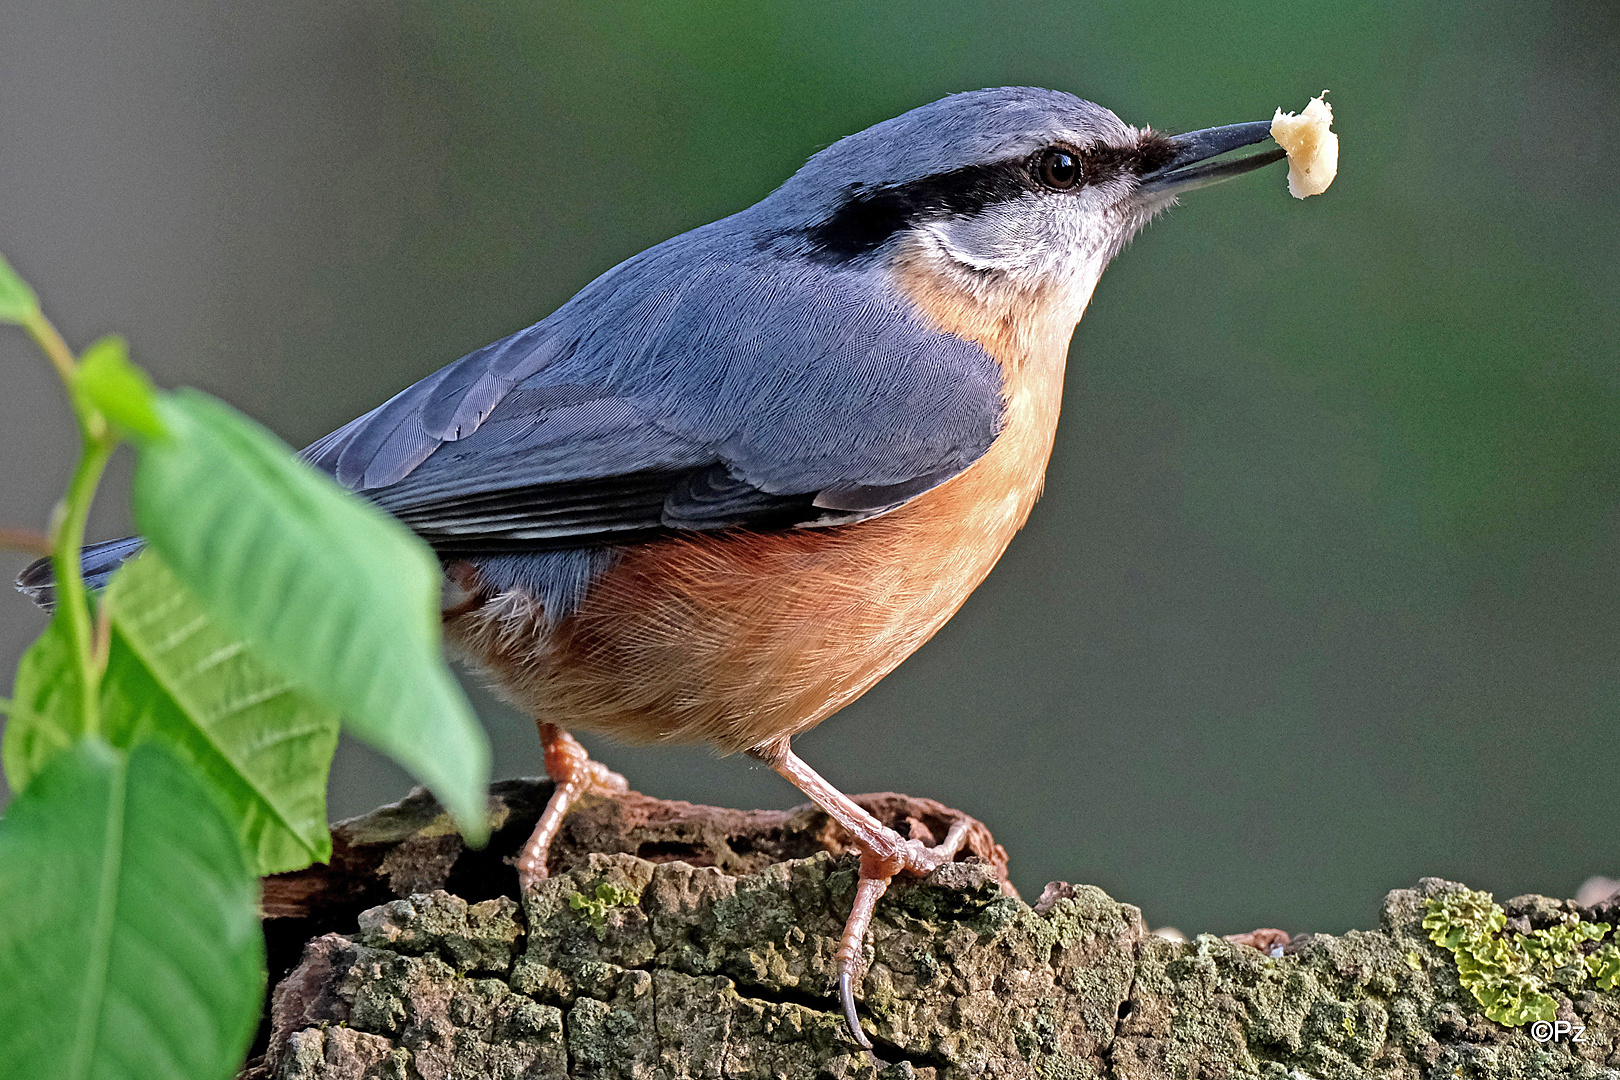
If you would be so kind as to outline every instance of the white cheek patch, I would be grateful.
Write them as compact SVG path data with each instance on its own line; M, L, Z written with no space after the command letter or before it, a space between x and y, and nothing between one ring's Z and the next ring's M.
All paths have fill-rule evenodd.
M953 260L971 269L979 271L1015 271L1022 268L1027 260L1024 241L1017 218L1004 212L1002 207L992 207L974 216L945 219L931 223L926 227L939 245Z
M1059 197L1030 195L987 208L975 216L946 219L924 226L944 253L962 266L980 272L996 271L1036 283L1033 279L1047 279L1053 283L1093 275L1099 271L1110 242L1106 229L1107 214L1101 213L1090 193Z

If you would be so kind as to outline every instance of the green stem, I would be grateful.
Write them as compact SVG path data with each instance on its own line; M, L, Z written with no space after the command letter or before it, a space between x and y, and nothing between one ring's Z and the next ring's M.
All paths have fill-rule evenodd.
M80 556L88 514L94 494L117 439L102 415L81 398L76 385L77 362L71 349L43 312L36 308L22 325L55 368L69 394L81 435L81 451L69 488L54 518L51 534L52 557L58 611L68 630L79 675L80 706L86 735L99 735L99 686L101 672Z
M54 366L72 396L76 363L73 353L54 326L36 307L23 323L23 327Z
M114 446L111 438L94 438L86 433L81 453L66 495L53 541L53 568L55 576L58 612L65 621L73 644L74 659L79 671L79 689L86 735L99 734L99 692L100 672L95 653L93 628L80 559L87 517L94 492Z

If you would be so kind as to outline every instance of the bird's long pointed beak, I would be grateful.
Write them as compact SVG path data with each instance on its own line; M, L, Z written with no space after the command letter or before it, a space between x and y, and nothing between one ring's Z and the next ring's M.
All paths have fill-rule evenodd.
M1217 161L1211 160L1234 150L1270 139L1270 121L1257 121L1203 129L1171 137L1168 141L1177 153L1166 165L1142 176L1138 191L1156 194L1176 194L1215 184L1283 159L1287 154L1280 146L1244 157Z

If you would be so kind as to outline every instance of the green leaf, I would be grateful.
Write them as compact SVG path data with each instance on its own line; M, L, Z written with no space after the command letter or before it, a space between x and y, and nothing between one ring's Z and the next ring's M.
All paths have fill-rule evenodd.
M0 744L0 757L7 781L14 792L22 792L54 756L75 744L84 735L85 725L81 704L80 675L63 609L59 608L39 638L27 649L20 660L13 689L11 709Z
M257 1027L264 975L263 942L256 915L257 884L243 861L237 840L202 778L166 749L149 742L126 754L90 739L53 759L0 821L0 1076L46 1080L173 1080L225 1080L238 1067Z
M439 605L443 578L434 554L402 526L300 461L273 435L216 400L193 390L159 398L159 415L172 437L143 446L135 479L135 517L150 546L189 587L213 620L248 641L263 662L297 681L311 697L342 712L348 729L392 757L430 787L474 844L487 836L486 796L489 762L488 744L441 653Z
M161 740L206 777L228 803L252 870L261 875L297 869L331 857L324 790L339 731L337 712L309 701L291 680L264 667L241 639L216 626L191 593L151 551L127 563L113 578L108 591L113 630L108 665L101 692L104 736L115 745L127 746L149 739Z
M0 255L0 323L23 324L38 314L39 308L37 297L33 291L14 270L4 257Z
M75 387L96 409L120 427L139 436L158 439L166 433L156 410L157 393L147 373L130 361L126 341L118 336L107 336L97 341L84 352L74 377Z

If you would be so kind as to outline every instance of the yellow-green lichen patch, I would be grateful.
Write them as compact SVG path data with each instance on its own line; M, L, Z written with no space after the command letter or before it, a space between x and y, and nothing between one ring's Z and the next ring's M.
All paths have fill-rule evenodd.
M1610 942L1597 952L1586 958L1588 971L1600 990L1614 990L1620 987L1620 945Z
M1620 951L1613 943L1596 947L1611 928L1569 916L1565 922L1523 933L1506 930L1507 915L1489 893L1461 890L1429 898L1422 924L1432 942L1453 952L1462 986L1471 992L1489 1019L1511 1026L1556 1018L1557 1002L1547 991L1571 992L1580 988L1590 977L1600 989L1613 989L1620 976Z
M604 936L607 914L613 907L637 905L640 900L639 892L607 882L598 883L590 895L580 892L572 893L568 902L571 909L580 913L585 922L594 929L599 940Z

